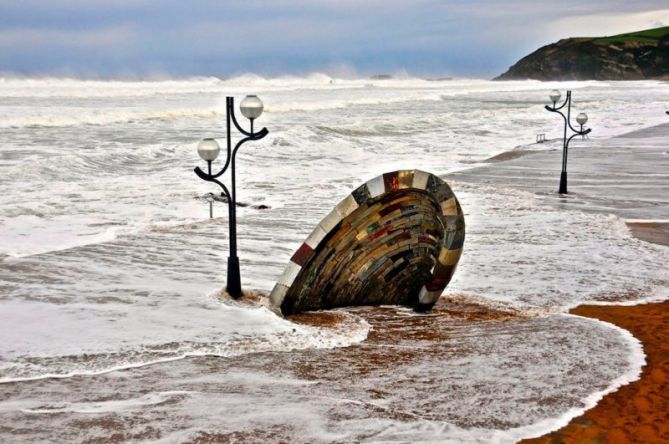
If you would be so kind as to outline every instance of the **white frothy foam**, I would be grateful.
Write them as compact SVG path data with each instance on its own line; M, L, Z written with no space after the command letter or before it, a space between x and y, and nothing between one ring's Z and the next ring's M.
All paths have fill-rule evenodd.
M206 303L168 305L161 310L136 310L132 307L120 309L111 302L107 314L99 313L100 309L93 306L70 306L66 309L44 303L1 303L4 326L7 330L6 342L0 351L0 384L4 383L51 378L65 378L77 375L94 375L197 356L231 357L251 353L298 350L308 348L323 348L344 347L365 340L370 326L363 320L351 314L342 313L343 319L332 328L319 328L292 323L276 315L264 307L253 308L218 303L212 298ZM111 324L108 328L99 328L104 321ZM30 359L23 354L25 350L30 350ZM117 322L124 328L113 328ZM59 353L53 354L56 347Z

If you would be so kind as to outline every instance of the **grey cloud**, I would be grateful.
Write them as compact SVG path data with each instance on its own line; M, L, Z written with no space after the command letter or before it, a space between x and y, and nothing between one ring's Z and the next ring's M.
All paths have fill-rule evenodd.
M333 66L350 66L368 73L405 68L413 73L452 73L458 75L490 76L499 73L523 54L572 32L583 35L607 30L582 17L603 14L630 14L666 8L665 1L646 0L632 3L620 0L566 1L549 3L516 0L448 1L350 0L257 0L235 1L202 0L182 1L148 0L61 0L57 2L0 0L0 70L43 73L67 71L108 75L131 71L140 74L159 70L176 75L226 75L237 72L252 71L267 74L324 69Z

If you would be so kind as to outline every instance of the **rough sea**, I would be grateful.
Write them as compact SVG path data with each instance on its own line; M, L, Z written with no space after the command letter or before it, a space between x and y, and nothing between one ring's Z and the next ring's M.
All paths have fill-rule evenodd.
M551 89L573 89L574 111L589 113L590 140L575 140L574 149L665 122L669 90L666 82L563 82L395 79L342 79L318 75L266 79L251 74L226 80L212 78L154 81L87 81L71 79L0 79L0 441L19 442L118 440L169 442L236 440L247 442L508 442L551 430L594 404L602 395L637 377L645 359L639 342L627 332L610 324L565 313L581 303L635 302L667 298L669 249L633 238L622 219L613 215L560 209L542 204L535 194L503 187L449 181L465 213L468 234L459 268L433 314L419 315L399 307L355 308L283 320L266 307L222 299L228 250L227 207L215 201L211 220L206 194L220 191L196 177L192 168L204 165L195 152L199 139L216 136L224 145L225 96L259 95L266 107L256 126L270 129L267 138L244 145L237 158L238 200L250 205L238 210L239 254L244 288L268 293L290 257L323 216L355 187L384 172L416 168L440 175L477 166L490 157L515 148L555 149L556 143L534 144L537 133L554 140L562 135L560 118L544 110Z

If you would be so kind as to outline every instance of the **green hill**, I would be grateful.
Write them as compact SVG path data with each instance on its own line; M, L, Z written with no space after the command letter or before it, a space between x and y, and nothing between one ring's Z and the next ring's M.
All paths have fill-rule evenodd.
M665 78L669 77L669 26L641 31L605 37L564 39L541 48L520 60L495 80L527 79L550 80L637 80Z
M661 27L632 33L621 34L613 36L594 39L594 43L599 45L620 44L634 43L649 44L656 44L663 38L669 35L669 26L665 27Z

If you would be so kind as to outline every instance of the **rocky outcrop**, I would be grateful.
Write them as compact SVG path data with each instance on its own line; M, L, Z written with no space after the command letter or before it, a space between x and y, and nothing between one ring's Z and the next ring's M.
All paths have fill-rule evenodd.
M669 78L669 27L665 27L628 34L599 38L568 38L543 47L523 58L495 80L514 80L525 79L548 80L636 80Z

